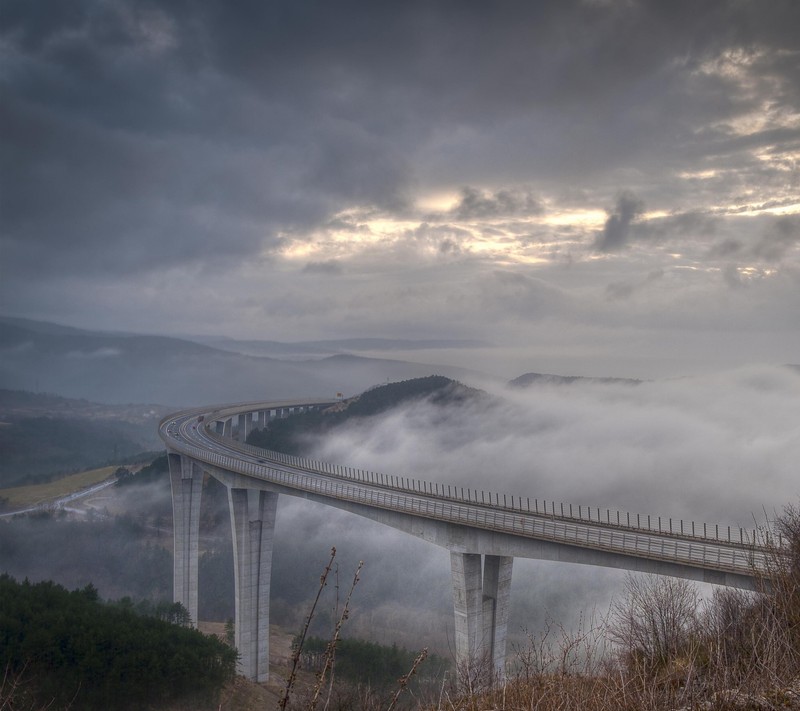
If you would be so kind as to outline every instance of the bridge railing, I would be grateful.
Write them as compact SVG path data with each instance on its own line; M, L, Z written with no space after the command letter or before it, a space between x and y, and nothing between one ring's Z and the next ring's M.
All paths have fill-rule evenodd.
M311 473L281 468L267 464L255 463L203 449L183 442L180 450L189 456L224 469L263 479L298 490L379 508L506 533L574 545L604 551L751 576L755 573L768 571L770 564L770 553L764 550L727 545L725 541L693 541L676 538L659 537L639 531L630 531L597 525L591 526L556 517L537 516L524 510L477 506L475 501L438 500L420 491L419 495L394 489L360 486L364 481L352 482L344 478L318 477ZM305 470L306 460L282 454L287 460L278 464Z
M563 520L595 524L627 531L664 534L690 541L712 541L746 548L784 546L780 534L775 534L767 527L749 528L702 523L666 517L637 514L604 508L569 504L549 500L489 492L469 487L442 484L409 477L385 474L296 456L265 449L233 440L237 448L265 461L277 462L295 468L367 484L459 502L502 509L507 511L541 515ZM206 434L225 444L233 441L206 426Z
M254 457L258 463L244 461L188 445L186 453L198 459L235 471L281 483L303 490L421 515L435 515L437 505L448 506L446 520L524 534L531 521L539 521L539 527L528 534L568 542L570 538L581 545L656 557L671 556L684 562L725 569L734 564L739 572L753 571L752 561L758 558L764 563L764 544L759 541L755 531L746 535L741 531L739 541L720 537L716 525L711 534L708 526L702 526L703 535L697 535L699 527L694 524L666 531L658 518L660 529L635 525L631 516L606 510L605 521L597 509L571 508L567 505L474 490L353 468L262 449L222 436L206 426L204 434L223 445ZM452 507L468 504L467 512L483 511L482 517L454 515L460 510ZM335 487L351 482L370 486L345 489ZM521 523L518 530L512 523L518 520L529 523ZM436 517L440 519L446 510L440 509ZM713 544L711 554L705 544ZM659 539L646 535L659 533ZM276 464L296 471L277 468ZM547 525L553 527L548 535ZM723 555L721 545L728 551ZM671 536L671 543L663 536Z

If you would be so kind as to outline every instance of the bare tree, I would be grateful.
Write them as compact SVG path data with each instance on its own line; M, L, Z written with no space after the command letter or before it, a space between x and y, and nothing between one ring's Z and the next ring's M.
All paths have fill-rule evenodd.
M650 673L663 668L668 662L682 656L690 655L697 639L699 596L696 588L691 582L681 579L666 577L635 575L629 574L626 579L626 596L624 600L613 603L611 608L609 634L611 639L620 649L626 662L638 671Z

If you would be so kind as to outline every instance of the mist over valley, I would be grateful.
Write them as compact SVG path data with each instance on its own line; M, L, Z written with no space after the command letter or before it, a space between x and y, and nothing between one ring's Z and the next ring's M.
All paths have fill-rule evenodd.
M651 381L528 373L509 382L461 371L458 382L442 375L384 385L392 368L418 369L416 364L353 359L354 380L376 386L345 401L326 416L294 416L275 422L262 445L347 466L521 497L748 528L765 523L796 497L795 463L800 455L800 441L793 418L800 391L799 370L781 366L754 366L710 375ZM360 517L284 495L278 506L272 596L273 619L291 628L301 623L329 548L336 545L343 576L362 559L365 565L347 634L409 648L425 644L445 655L453 650L448 552ZM80 514L51 514L3 522L6 570L19 578L54 579L70 587L94 583L104 597L170 597L171 512L168 479L162 465L162 478L134 486L112 487ZM624 571L519 559L513 569L511 643L524 641L524 630L539 630L551 619L569 626L590 615L602 616L623 584ZM105 405L53 395L7 392L3 395L5 430L12 434L18 420L38 423L38 439L44 446L56 430L31 416L114 422L155 430L157 416L168 411L163 405ZM232 616L232 563L229 520L224 488L210 480L203 500L200 615L222 621ZM170 352L207 355L212 349L187 342L103 334L67 334L68 343L40 332L30 348L45 351L53 372L72 367L75 350L133 344L149 347L140 359L105 357L108 377L124 381L131 363L168 362ZM286 396L310 393L303 377L281 383ZM185 393L183 404L196 404L206 391L202 385L190 393L177 387L167 393ZM1 364L5 373L23 362L6 348ZM215 362L217 387L227 384L226 368ZM83 378L63 386L67 392L82 391ZM284 361L288 368L306 368L308 361ZM102 555L93 545L98 538L106 542ZM143 578L133 573L140 564L149 571ZM222 354L222 365L242 355ZM88 392L97 386L87 369ZM259 395L250 389L243 397L250 401ZM258 365L268 371L273 361Z

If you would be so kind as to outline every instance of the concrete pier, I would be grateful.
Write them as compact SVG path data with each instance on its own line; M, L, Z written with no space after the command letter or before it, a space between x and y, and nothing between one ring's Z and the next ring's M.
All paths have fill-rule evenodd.
M278 494L270 492L251 489L228 488L234 550L235 600L235 645L240 655L239 672L248 678L260 682L266 682L269 678L269 599L274 531Z
M198 624L198 573L199 551L199 523L203 478L203 472L196 461L188 457L170 453L168 457L172 495L174 530L174 577L173 598L175 602L179 602L188 610L193 626Z
M493 672L496 678L505 678L506 644L509 612L510 608L510 591L513 563L513 557L504 556L486 555L484 559L483 594L483 625L487 656L492 662Z
M461 682L467 687L476 684L483 685L504 674L511 578L513 557L464 553L451 551L451 571L455 624L455 641L457 673Z

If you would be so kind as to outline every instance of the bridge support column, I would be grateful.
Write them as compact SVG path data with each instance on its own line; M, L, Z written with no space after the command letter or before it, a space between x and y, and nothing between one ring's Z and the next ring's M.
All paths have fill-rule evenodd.
M258 413L258 429L262 430L266 428L267 414L265 410L259 410Z
M488 658L492 660L494 675L498 678L505 678L505 665L507 632L510 603L510 591L513 562L513 557L486 555L484 559L483 596L483 624Z
M232 433L232 417L228 417L230 418L225 419L223 429L223 436L232 438L233 434Z
M198 591L199 529L200 507L202 492L203 472L195 461L188 457L170 453L168 457L172 495L174 531L174 577L173 600L182 604L188 612L195 627L198 621Z
M244 420L244 435L241 441L246 442L247 438L254 429L254 413L246 413Z
M240 655L239 672L250 679L259 682L267 682L269 677L269 600L274 527L277 508L278 493L246 489L230 488L229 495L234 551L235 597L235 645Z
M455 622L456 664L460 682L465 686L484 685L504 674L511 577L513 561L512 557L486 555L482 567L481 554L459 553L451 551L451 569Z
M215 425L215 432L220 435L223 435L224 433L225 424L223 420L218 420L214 423Z

